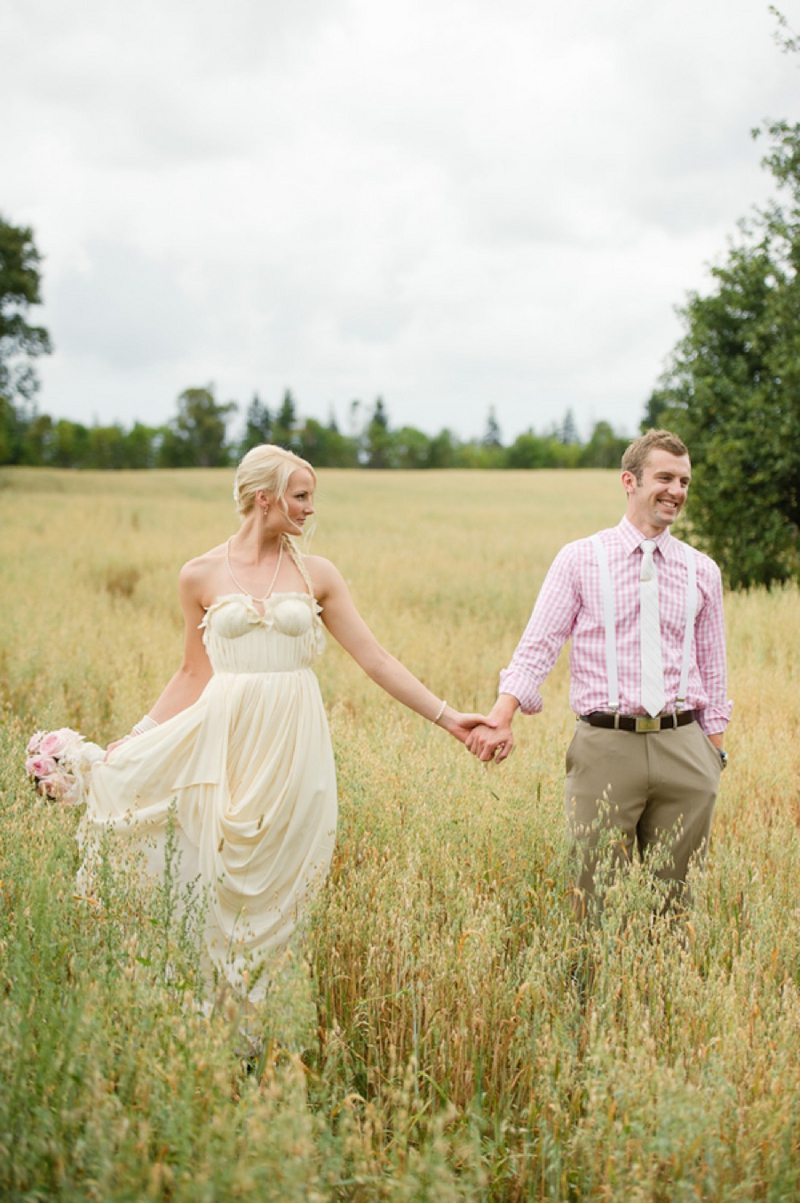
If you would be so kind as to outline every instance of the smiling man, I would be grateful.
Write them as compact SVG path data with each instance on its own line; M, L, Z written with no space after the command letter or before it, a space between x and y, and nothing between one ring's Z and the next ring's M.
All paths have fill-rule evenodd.
M691 857L705 854L721 770L727 762L721 745L732 707L726 696L725 645L720 571L711 559L674 538L669 530L686 502L691 476L689 453L680 438L666 430L652 430L630 444L623 455L621 481L627 495L627 511L618 526L564 546L551 566L526 629L509 666L500 676L500 694L491 715L497 728L476 727L466 744L482 761L506 759L513 747L512 721L517 709L532 715L543 709L539 690L567 639L572 639L570 704L576 715L575 732L567 754L566 805L569 828L580 851L574 898L581 914L595 894L596 846L603 829L612 828L612 847L619 863L666 842L666 857L659 860L656 873L673 884L673 896L680 897Z

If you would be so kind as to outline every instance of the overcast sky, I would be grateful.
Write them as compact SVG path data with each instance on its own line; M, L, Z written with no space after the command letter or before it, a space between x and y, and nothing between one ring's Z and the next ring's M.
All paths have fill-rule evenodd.
M749 131L766 117L798 120L799 59L782 55L771 38L777 25L763 0L401 0L3 0L0 4L0 212L6 220L32 226L43 261L44 321L57 349L40 367L42 410L82 421L164 422L183 388L215 382L218 398L246 405L255 391L272 408L290 386L303 414L350 424L350 402L383 396L393 425L412 424L432 433L447 425L463 438L482 434L492 405L506 442L530 426L543 431L572 408L582 434L601 418L632 434L680 326L673 307L707 280L705 264L722 255L738 219L773 190ZM794 27L800 26L800 0L780 6Z

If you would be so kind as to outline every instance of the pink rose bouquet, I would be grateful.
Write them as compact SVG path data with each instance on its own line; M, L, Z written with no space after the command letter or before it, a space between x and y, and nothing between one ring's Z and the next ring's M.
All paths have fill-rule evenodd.
M88 742L77 732L67 727L50 732L35 732L28 745L25 766L26 773L33 781L37 792L43 796L70 806L78 805L84 801L90 778L92 765L104 756L103 748Z

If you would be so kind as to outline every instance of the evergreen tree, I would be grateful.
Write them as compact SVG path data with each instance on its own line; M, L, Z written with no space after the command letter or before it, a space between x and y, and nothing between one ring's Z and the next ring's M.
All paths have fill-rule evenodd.
M578 445L580 441L575 420L573 411L570 407L566 412L557 436L559 441L566 446Z
M245 433L241 445L241 454L244 454L253 447L273 441L273 428L271 415L267 407L261 402L256 392L246 412L245 423Z
M365 434L365 445L366 465L371 468L381 469L390 467L391 443L391 436L389 430L389 420L382 398L378 397Z
M296 405L290 389L286 389L280 408L275 416L272 428L272 441L277 444L289 450L296 450L296 436L295 429L297 420Z
M496 418L494 407L491 407L488 414L486 428L482 441L484 446L490 448L498 448L502 447L501 431Z

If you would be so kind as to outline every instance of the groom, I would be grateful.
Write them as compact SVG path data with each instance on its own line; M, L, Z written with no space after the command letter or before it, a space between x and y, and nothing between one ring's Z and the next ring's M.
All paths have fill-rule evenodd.
M580 914L595 892L596 846L602 829L610 828L618 861L625 861L667 839L668 862L657 871L680 894L691 858L706 850L721 770L728 760L721 746L732 707L726 696L726 671L721 576L715 562L672 537L670 529L686 503L691 476L689 453L680 438L665 430L651 430L630 444L623 455L621 482L628 498L625 515L616 527L566 545L556 557L541 588L533 613L508 668L500 674L500 694L490 716L497 728L478 727L467 737L467 747L483 761L503 761L513 749L512 720L518 708L525 714L540 713L543 703L538 691L566 641L572 639L570 704L578 719L567 755L566 802L569 829L582 851L574 893Z

